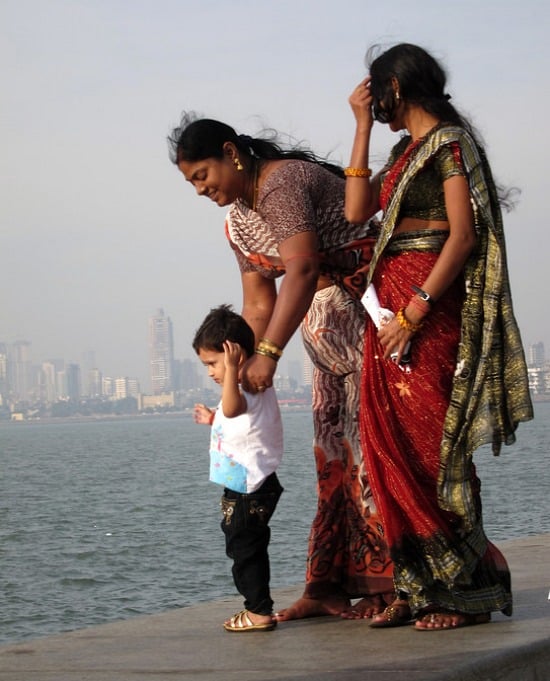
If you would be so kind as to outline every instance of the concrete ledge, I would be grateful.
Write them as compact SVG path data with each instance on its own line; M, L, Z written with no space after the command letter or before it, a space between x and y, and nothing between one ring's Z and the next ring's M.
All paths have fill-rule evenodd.
M515 612L512 618L494 614L492 623L453 631L419 632L410 627L381 630L370 629L365 621L350 621L329 617L283 623L272 633L227 634L220 625L224 619L242 607L240 598L230 598L49 637L0 648L0 681L221 681L277 680L282 681L499 681L547 681L550 677L550 573L550 535L538 535L499 543L510 564L514 583ZM285 607L300 594L302 586L275 590L276 607Z

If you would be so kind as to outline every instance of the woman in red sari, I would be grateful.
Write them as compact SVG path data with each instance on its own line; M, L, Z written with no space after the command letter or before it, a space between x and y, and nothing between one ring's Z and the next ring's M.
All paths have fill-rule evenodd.
M485 155L470 125L453 108L445 91L446 76L439 64L422 48L402 43L381 54L371 63L370 74L354 91L349 100L356 119L356 132L346 184L345 215L352 222L366 220L382 208L383 219L368 278L383 310L395 313L382 319L376 313L366 328L361 394L360 428L365 462L394 563L395 602L372 619L371 627L399 626L414 621L417 630L439 630L488 622L493 611L512 614L510 575L504 556L486 538L482 524L480 486L472 459L474 449L489 442L497 455L502 443L511 444L518 422L532 418L526 367L519 331L512 310L499 199ZM369 166L369 140L374 119L389 125L391 130L408 132L395 146L384 169L372 178Z

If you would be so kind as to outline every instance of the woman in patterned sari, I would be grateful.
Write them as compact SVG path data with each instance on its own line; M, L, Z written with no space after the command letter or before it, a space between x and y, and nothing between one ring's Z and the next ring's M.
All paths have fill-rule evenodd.
M237 134L233 128L221 122L186 115L171 137L172 160L197 191L221 206L230 206L224 230L240 267L243 295L242 314L255 332L258 350L243 368L242 387L252 392L271 386L277 362L292 335L300 325L305 346L313 364L313 398L314 451L318 484L318 506L310 534L304 594L296 603L274 615L279 621L319 615L372 616L393 600L392 569L362 458L358 429L359 390L365 315L356 290L363 290L374 239L366 224L351 224L343 218L344 182L342 170L319 159L305 149L284 149L270 139ZM352 609L350 599L362 599ZM281 276L281 284L277 290L276 281Z
M485 535L482 523L480 486L472 459L474 449L490 442L496 455L503 443L512 444L518 422L533 418L524 355L512 308L499 199L486 157L470 126L453 108L445 91L445 72L427 52L414 45L400 44L379 55L370 65L370 74L354 91L349 100L356 119L356 131L346 185L345 213L348 220L362 222L382 208L383 218L368 277L377 295L380 308L396 315L367 322L361 392L360 427L365 462L394 563L395 601L371 621L372 627L393 627L415 621L416 630L426 631L456 628L490 621L491 612L512 613L511 579L505 559ZM396 144L385 167L371 180L369 166L369 142L373 119L389 124L391 131L407 130L407 134Z

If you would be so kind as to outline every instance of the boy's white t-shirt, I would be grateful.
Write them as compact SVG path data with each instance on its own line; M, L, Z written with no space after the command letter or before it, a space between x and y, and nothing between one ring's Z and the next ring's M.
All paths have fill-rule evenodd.
M277 469L282 459L283 451L283 432L282 421L275 390L272 386L261 393L253 394L242 391L247 405L246 412L234 418L224 417L221 401L216 410L211 430L210 455L210 480L238 492L249 493L258 489L266 478Z

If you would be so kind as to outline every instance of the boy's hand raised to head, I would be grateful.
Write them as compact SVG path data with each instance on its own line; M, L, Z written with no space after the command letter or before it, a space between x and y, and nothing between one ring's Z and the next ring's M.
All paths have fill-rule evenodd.
M239 366L243 351L239 344L231 341L226 341L223 343L224 353L224 362L226 369L233 367L234 368L238 368Z

